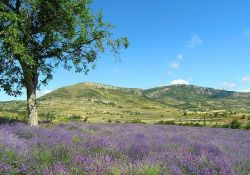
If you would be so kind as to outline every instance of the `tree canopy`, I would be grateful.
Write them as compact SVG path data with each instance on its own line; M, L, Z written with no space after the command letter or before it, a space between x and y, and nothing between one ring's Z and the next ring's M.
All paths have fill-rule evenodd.
M107 51L111 51L115 54L119 54L120 48L128 48L128 41L126 37L122 37L117 39L113 39L112 34L112 29L114 28L111 24L104 22L102 12L94 13L91 8L92 0L0 0L0 89L3 89L8 95L15 96L20 95L24 86L27 90L27 100L29 95L28 91L32 89L37 89L42 85L47 85L49 81L53 78L53 68L61 66L68 70L74 69L77 72L88 73L91 63L95 62L99 54Z

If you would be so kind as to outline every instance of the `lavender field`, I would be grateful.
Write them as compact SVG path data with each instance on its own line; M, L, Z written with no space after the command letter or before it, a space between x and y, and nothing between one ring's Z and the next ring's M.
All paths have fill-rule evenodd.
M112 175L121 174L145 174L149 175L160 174L166 174L179 175L183 174L216 175L229 175L238 174L245 175L250 174L250 132L245 130L239 130L212 128L206 128L174 126L133 124L98 124L72 123L56 125L45 125L38 128L32 128L24 124L17 123L9 125L0 125L0 174L14 174L55 175L84 174L88 175L101 174L108 174Z

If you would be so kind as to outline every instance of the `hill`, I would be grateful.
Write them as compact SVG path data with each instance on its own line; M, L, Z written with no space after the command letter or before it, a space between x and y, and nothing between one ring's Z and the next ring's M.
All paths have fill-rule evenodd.
M195 111L195 112L199 111L203 112L207 111L216 110L235 111L242 112L248 112L250 109L249 103L250 101L250 93L236 92L216 89L196 86L192 85L174 85L170 86L157 87L150 89L144 90L144 94L151 99L164 103L176 108L184 110Z
M96 83L80 83L75 85L60 88L38 99L39 115L43 118L47 118L53 116L60 119L75 118L84 118L88 117L88 120L92 122L98 122L117 121L129 122L135 120L145 121L149 123L153 123L160 120L174 120L180 122L186 122L191 121L202 122L204 115L216 115L213 119L213 123L222 121L225 122L230 119L225 117L227 114L234 117L238 117L242 115L248 115L250 112L250 93L244 93L221 90L190 85L175 85L158 87L149 89L145 89L117 87ZM22 114L24 115L26 109L25 102L15 101L17 102L8 102L0 103L0 113L15 116ZM224 116L222 118L218 114Z

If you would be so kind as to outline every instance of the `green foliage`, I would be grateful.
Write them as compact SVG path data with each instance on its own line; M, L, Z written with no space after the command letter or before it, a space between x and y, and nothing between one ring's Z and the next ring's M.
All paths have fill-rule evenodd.
M0 116L0 124L9 123L11 123L19 121L18 119L12 119L14 118Z
M33 154L35 161L39 167L41 169L45 168L49 166L53 163L54 159L53 160L53 155L50 149L45 150L43 149L44 150L39 149L35 149L33 153Z
M155 124L160 124L169 125L173 125L177 124L173 121L164 121L162 120L158 122Z
M62 162L68 162L70 159L70 151L67 147L66 145L59 145L55 148L57 149L52 150L53 152L53 156L55 160L55 161Z
M6 162L10 169L10 172L7 174L14 175L18 174L18 169L21 165L21 164L18 160L19 157L17 155L15 151L8 148L2 145L0 145L0 162ZM5 170L2 168L0 168L0 174L6 174Z
M241 128L243 129L250 130L250 123L247 123L246 126L242 126L241 122L240 122L236 119L234 119L231 123L227 124L224 124L220 125L217 123L211 127L220 128L226 128L237 129L241 129Z
M79 115L74 115L76 114L72 115L71 114L71 118L70 116L71 120L79 120L83 118Z
M110 119L108 119L108 123L112 123L112 120Z
M143 174L148 175L157 175L161 174L161 170L159 166L144 166L141 170L137 170L139 171L135 174L138 175L136 174L141 175Z
M249 121L245 127L246 130L250 130L250 123Z
M234 119L230 124L230 128L235 129L239 129L241 126L240 122L236 119Z
M146 122L144 122L139 119L133 119L130 123L144 124L146 124Z
M144 90L140 89L123 88L105 85L97 83L80 83L75 85L64 87L56 90L46 95L39 98L37 102L40 112L38 114L41 122L54 123L54 124L73 120L69 117L75 114L83 117L79 121L86 122L108 122L109 118L113 123L117 120L123 123L128 121L128 123L137 118L147 123L155 123L161 120L166 121L170 120L176 122L176 124L182 123L184 125L196 126L200 124L204 125L204 115L206 118L206 126L209 127L218 121L219 125L214 127L228 127L228 121L232 120L236 117L229 115L230 110L227 110L227 106L224 106L222 111L217 110L211 111L207 110L204 114L199 112L193 114L190 110L186 110L187 116L182 116L185 111L180 104L186 102L191 103L195 103L195 99L189 99L189 101L172 101L171 103L178 107L173 108L167 104L160 102L156 99L145 97ZM2 110L0 113L0 120L8 120L15 121L17 116L19 120L23 120L26 116L26 106L25 101L14 101L10 102L0 102L0 107ZM234 102L229 99L222 99L228 104L233 103L236 105L243 106L247 99L240 98L238 95ZM246 111L250 110L249 105L244 112L239 113L238 117L244 115L247 117L243 120L240 120L242 126L246 126L250 113ZM132 105L127 101L132 99L136 105ZM117 104L116 106L110 105L106 105L105 102ZM224 113L229 114L225 118L220 115ZM216 113L218 113L218 117L209 117ZM151 108L149 109L144 109L145 105ZM102 100L102 104L98 102ZM122 108L118 108L119 104ZM167 98L171 101L172 98ZM216 99L218 102L220 99ZM216 103L215 101L210 103Z
M76 144L80 143L82 140L82 138L78 136L73 136L72 138L72 142Z
M85 117L83 121L86 122L88 121L88 117Z
M230 128L230 125L228 124L225 124L221 125L221 128Z
M26 1L12 0L14 1L0 1L0 88L4 90L7 94L15 96L20 95L23 87L29 87L38 88L42 85L47 85L49 81L53 78L53 69L61 65L66 69L70 70L74 68L75 72L80 72L87 73L98 57L99 53L103 53L108 50L113 52L115 55L118 54L121 48L127 48L129 44L127 37L122 37L118 39L113 39L112 34L112 29L114 28L111 24L104 22L102 12L94 13L91 9L91 0L48 1L50 0Z
M203 127L203 125L199 123L187 122L183 124L179 124L179 125L188 126L201 127Z
M247 117L244 115L242 115L240 119L245 119Z

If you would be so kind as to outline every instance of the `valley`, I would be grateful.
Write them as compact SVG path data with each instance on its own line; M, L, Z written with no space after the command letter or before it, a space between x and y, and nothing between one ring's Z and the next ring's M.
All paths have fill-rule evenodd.
M151 124L163 121L174 121L176 124L187 125L191 123L196 124L209 126L224 125L228 124L234 119L239 120L244 127L250 120L250 93L245 93L213 89L190 85L179 85L165 86L148 89L129 88L117 87L96 83L80 83L75 85L60 88L38 99L38 109L40 121L45 122L51 122L55 123L75 120L80 121L99 123L105 123L109 122L116 123L147 123ZM0 116L3 117L20 120L25 120L26 116L26 103L23 101L0 102Z

